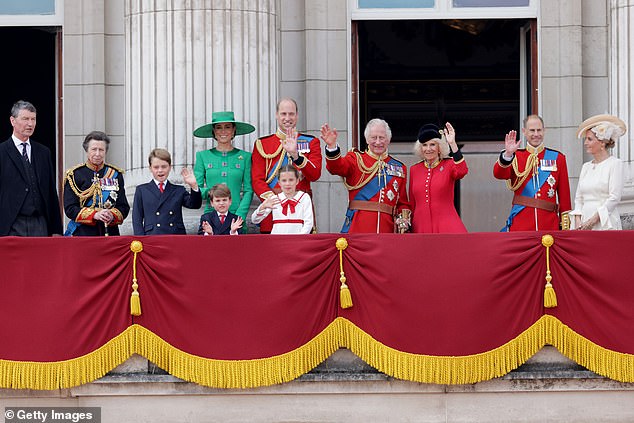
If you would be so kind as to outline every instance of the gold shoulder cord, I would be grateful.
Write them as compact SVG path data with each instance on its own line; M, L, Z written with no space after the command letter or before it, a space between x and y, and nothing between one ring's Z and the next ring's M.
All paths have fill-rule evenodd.
M369 167L364 164L360 152L354 151L357 159L357 163L362 173L361 177L356 185L351 185L347 183L345 179L343 180L344 184L348 190L355 190L360 188L367 184L376 174L378 171L384 164L382 160L377 160L373 165Z
M265 169L265 175L272 175L265 180L267 184L271 182L275 176L278 170L281 165L282 160L278 160L275 168L273 172L271 172L271 161L278 156L279 156L283 148L281 143L274 153L270 154L266 154L262 146L261 139L257 139L255 143L255 147L260 155L266 160Z
M92 202L93 207L97 207L97 196L101 197L101 188L100 184L93 182L90 187L83 191L80 191L76 184L74 180L74 168L67 172L66 178L71 188L80 201L80 206L83 207L87 200L92 196L93 204Z
M512 167L517 177L515 183L512 183L510 179L507 179L506 182L508 189L512 191L516 191L519 187L520 188L527 178L533 173L537 171L538 158L537 154L531 153L528 158L526 164L525 170L522 172L519 171L517 161L517 156L513 159L512 163Z

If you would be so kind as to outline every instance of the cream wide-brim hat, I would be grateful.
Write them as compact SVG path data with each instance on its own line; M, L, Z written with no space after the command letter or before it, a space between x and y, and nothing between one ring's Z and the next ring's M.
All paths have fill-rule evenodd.
M616 131L610 131L610 136L606 138L602 138L594 131L598 138L603 141L607 141L611 139L615 141L626 133L627 127L624 121L615 116L607 114L600 114L591 117L583 121L579 126L577 130L577 138L583 138L587 130L602 125L608 126L613 126Z

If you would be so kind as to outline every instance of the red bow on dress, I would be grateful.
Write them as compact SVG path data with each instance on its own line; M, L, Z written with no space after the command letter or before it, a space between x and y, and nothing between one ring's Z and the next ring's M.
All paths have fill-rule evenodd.
M286 199L281 203L282 209L282 214L286 216L288 212L289 207L290 209L291 213L295 213L295 208L298 203L298 201L294 199Z

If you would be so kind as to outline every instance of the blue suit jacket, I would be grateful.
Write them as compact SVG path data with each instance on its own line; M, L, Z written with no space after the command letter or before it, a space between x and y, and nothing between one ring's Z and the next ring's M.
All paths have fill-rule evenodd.
M183 234L187 233L183 222L182 207L197 209L202 206L202 198L200 190L188 192L184 187L167 182L162 194L154 181L137 186L133 204L133 229L135 235Z
M200 219L200 223L199 227L198 234L202 235L204 232L202 226L203 221L209 222L212 228L214 235L230 235L231 225L232 220L237 218L238 216L230 212L227 213L224 224L221 225L219 217L215 209L213 211L203 214ZM239 235L241 230L238 230Z

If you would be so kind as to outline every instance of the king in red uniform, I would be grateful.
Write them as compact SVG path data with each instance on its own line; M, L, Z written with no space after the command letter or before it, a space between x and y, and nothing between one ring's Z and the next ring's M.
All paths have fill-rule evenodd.
M252 155L251 175L253 191L262 200L281 192L276 175L278 170L286 164L292 164L300 173L300 180L296 189L306 192L312 197L310 182L318 180L321 175L322 163L322 158L318 139L310 135L298 134L296 130L297 118L297 104L293 99L285 98L279 101L276 108L276 118L278 126L276 133L256 140ZM272 218L269 216L260 223L260 233L270 233L272 228Z
M506 179L508 188L514 192L513 205L506 225L501 231L519 231L552 230L564 229L569 229L569 222L568 213L571 209L571 201L568 174L565 156L556 150L545 148L543 144L544 128L543 119L536 115L530 115L524 121L522 131L527 140L527 149L518 149L521 141L516 139L516 131L510 131L505 137L505 149L494 166L493 173L496 179Z
M408 210L405 214L409 216L409 204L407 194L407 169L405 165L388 154L388 147L391 140L391 131L386 121L379 119L374 119L367 123L364 134L368 145L368 151L360 152L354 149L342 157L337 141L337 131L326 124L321 127L321 136L326 144L326 167L331 174L342 176L349 193L349 205L341 233L394 233L396 225L400 231L409 228L409 217L403 217L403 210Z

